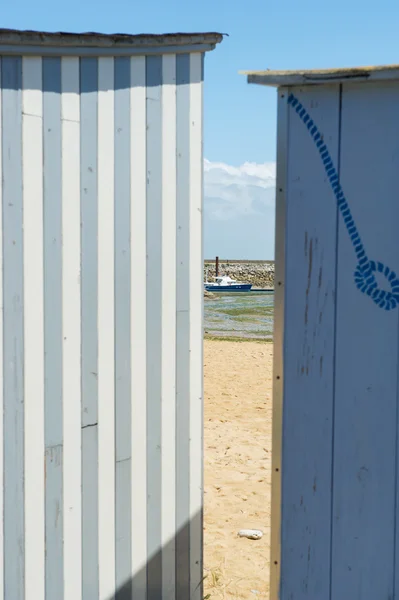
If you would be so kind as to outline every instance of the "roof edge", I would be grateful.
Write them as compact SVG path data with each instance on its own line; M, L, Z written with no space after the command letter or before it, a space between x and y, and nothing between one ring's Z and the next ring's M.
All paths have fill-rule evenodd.
M399 80L399 65L395 65L374 66L334 69L312 70L302 70L274 71L270 70L264 71L241 71L240 74L247 76L247 83L274 87L287 86L294 86L298 85L303 86L333 83L346 83L364 81Z
M215 32L203 33L144 34L133 35L116 33L112 34L106 34L91 32L81 33L47 32L26 30L0 29L0 46L27 46L83 48L126 48L141 49L170 46L176 47L185 46L205 46L210 49L223 40L223 34Z

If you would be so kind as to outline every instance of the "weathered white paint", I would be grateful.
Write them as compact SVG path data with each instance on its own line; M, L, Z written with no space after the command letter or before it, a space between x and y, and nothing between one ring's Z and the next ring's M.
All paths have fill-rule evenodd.
M3 273L0 269L0 381L3 382L3 362L4 358L3 353L3 320L4 312L3 289ZM0 495L0 565L4 565L4 496L1 490ZM4 489L4 453L3 418L0 418L0 490ZM2 210L0 210L0 264L3 264L3 217ZM0 570L0 598L4 598L4 566ZM0 92L0 139L2 139L2 96ZM2 180L2 144L0 144L0 183ZM4 406L4 393L3 384L0 387L0 398L1 406ZM0 207L3 207L3 200L2 185L0 185ZM1 68L2 66L0 60L0 82L2 72Z
M0 376L4 421L0 419L0 511L0 565L0 596L7 600L52 600L57 593L61 600L107 600L121 596L144 600L200 600L202 592L202 102L203 52L157 52L133 56L115 40L115 52L100 57L92 47L87 54L70 46L65 54L52 45L52 56L23 54L0 57L0 292L2 313L0 321Z
M276 297L274 394L271 584L271 600L395 599L398 594L398 442L399 436L398 337L399 319L396 290L399 284L393 286L390 307L384 299L399 271L397 177L399 169L398 130L399 81L332 83L279 88L278 172L277 179ZM370 261L382 261L384 272L375 273L377 288L357 286L354 275L357 264L370 266ZM277 81L288 86L298 81L291 72ZM288 103L290 93L297 101ZM374 286L372 277L366 285Z
M131 283L140 290L140 294L135 294L135 299L131 307L131 326L132 336L131 359L132 397L132 488L135 481L140 481L141 485L132 489L132 537L134 541L132 549L132 573L136 574L133 584L133 592L139 600L146 600L146 576L145 569L147 553L147 462L142 458L146 456L146 443L147 415L144 406L146 395L147 368L146 361L146 276L147 270L146 247L146 101L145 74L146 66L144 57L133 57L131 61L131 119L130 123L131 131L131 237L134 242L132 246L131 266L132 270Z
M388 312L380 309L366 296L359 293L353 283L351 245L341 219L339 223L337 257L337 286L334 459L332 566L332 598L341 598L350 591L352 598L361 597L365 600L380 597L397 598L395 563L397 524L396 501L398 482L396 475L398 428L398 336L399 314L397 309ZM397 117L399 102L399 83L382 83L373 86L357 85L342 87L341 161L340 178L363 242L370 257L383 263L399 273L398 223L399 219L398 186L399 156L398 152L399 124Z
M369 66L352 68L329 69L294 71L279 71L275 70L259 71L242 71L241 74L246 75L249 83L270 86L311 86L325 84L340 84L364 82L378 82L397 81L399 78L399 65L390 65L374 67Z
M42 58L26 58L22 61L23 109L22 133L24 142L23 147L23 194L24 258L24 302L25 306L24 325L24 396L26 425L24 443L25 461L25 600L33 600L44 597L45 518L44 511L44 470L43 466L44 446L44 360L43 233L43 154L42 131L43 126L42 97Z
M278 598L281 569L281 470L282 448L282 432L283 372L284 362L283 357L284 321L285 279L285 244L287 169L286 151L288 140L288 119L287 90L283 88L278 97L278 116L277 133L278 137L277 152L276 219L276 229L279 233L275 238L275 291L274 330L279 334L274 336L273 412L272 431L272 471L271 518L275 526L271 527L270 574L270 590L271 598Z
M335 279L336 275L337 207L329 182L317 162L321 163L315 144L300 119L291 110L289 116L287 171L287 215L285 233L285 293L284 316L285 339L283 356L284 400L283 425L282 480L281 565L289 564L290 577L285 577L283 572L281 593L283 598L295 594L298 600L317 596L328 597L330 584L331 481L334 374ZM296 97L308 109L324 136L335 164L338 160L339 120L339 86L323 88L296 90Z
M202 517L203 495L203 459L202 427L203 419L203 393L202 372L203 356L202 352L203 326L202 312L203 308L203 277L199 275L203 264L202 219L203 173L197 166L203 162L202 147L202 54L194 53L190 55L190 170L189 178L190 218L190 265L192 269L190 280L190 394L191 401L190 420L190 571L190 599L201 600L202 592L201 586L202 576L202 535L203 521Z
M98 98L98 330L99 334L98 347L98 419L99 423L98 456L99 470L98 474L99 498L99 600L109 600L115 589L115 537L114 533L115 511L115 421L114 405L115 399L114 338L115 334L114 317L114 183L114 62L112 58L100 58L98 74L99 93Z

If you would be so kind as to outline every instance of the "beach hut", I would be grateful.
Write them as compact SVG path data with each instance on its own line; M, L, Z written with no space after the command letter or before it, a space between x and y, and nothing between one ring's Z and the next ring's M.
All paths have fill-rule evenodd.
M222 40L220 34L132 35L70 34L0 30L0 295L1 299L0 342L1 415L0 424L0 597L6 600L109 600L113 598L143 600L202 598L202 230L202 91L204 54Z
M398 448L399 294L399 201L398 190L399 152L399 66L339 70L247 73L249 83L277 87L278 117L275 318L274 417L272 501L271 600L367 600L399 598Z

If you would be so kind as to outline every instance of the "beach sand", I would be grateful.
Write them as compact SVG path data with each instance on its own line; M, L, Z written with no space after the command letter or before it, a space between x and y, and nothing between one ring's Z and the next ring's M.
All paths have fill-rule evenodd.
M257 598L269 598L270 481L271 472L272 366L273 345L269 343L212 341L206 340L204 350L205 397L204 425L205 429L205 454L204 577L204 598L229 600ZM262 529L263 537L257 541L237 537L239 529Z

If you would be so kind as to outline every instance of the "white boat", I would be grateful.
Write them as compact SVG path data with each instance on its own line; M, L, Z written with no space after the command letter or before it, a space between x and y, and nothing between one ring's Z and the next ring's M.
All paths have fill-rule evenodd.
M214 282L208 282L208 279L204 284L205 289L210 292L226 292L230 293L237 292L247 292L251 291L252 284L237 281L233 279L228 276L220 276L216 277Z

